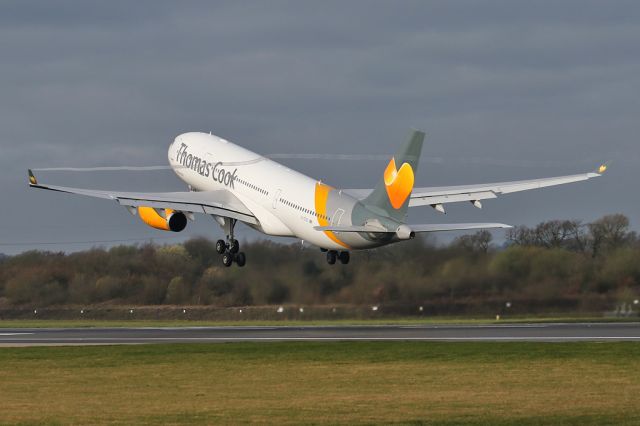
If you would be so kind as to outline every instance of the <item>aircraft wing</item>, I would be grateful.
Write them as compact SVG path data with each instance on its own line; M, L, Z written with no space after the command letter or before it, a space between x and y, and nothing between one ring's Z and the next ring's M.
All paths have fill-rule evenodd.
M178 192L144 193L111 191L76 188L41 184L37 180L30 169L29 172L29 187L36 188L112 200L125 207L136 207L143 206L162 209L166 208L186 212L210 214L236 219L253 225L258 223L253 213L236 197L231 192L224 190L193 192Z
M407 225L412 232L419 233L445 231L468 230L480 229L511 228L513 226L499 223L458 223L456 224L427 224ZM386 230L377 227L364 225L362 226L317 226L313 229L320 231L343 232L361 232L384 233L396 233L396 231Z
M428 205L437 206L443 211L442 205L447 203L462 202L471 202L481 209L480 200L496 198L500 195L583 181L601 176L607 169L607 165L603 165L596 171L587 173L556 177L516 181L481 184L440 187L419 187L413 189L409 205L411 207ZM359 198L365 198L372 190L344 190L348 193Z

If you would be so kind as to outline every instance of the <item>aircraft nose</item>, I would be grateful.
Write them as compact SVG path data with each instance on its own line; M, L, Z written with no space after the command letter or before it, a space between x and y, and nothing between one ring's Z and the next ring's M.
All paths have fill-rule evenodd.
M171 142L168 148L168 155L170 163L171 164L176 164L174 163L178 161L179 152L178 154L179 146L179 136L178 136Z
M176 136L173 140L173 141L170 142L169 149L176 147L180 138L180 136Z

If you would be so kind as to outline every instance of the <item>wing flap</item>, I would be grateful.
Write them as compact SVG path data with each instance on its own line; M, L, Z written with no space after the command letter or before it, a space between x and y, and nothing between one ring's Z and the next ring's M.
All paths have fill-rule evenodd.
M432 196L416 197L412 196L409 206L412 207L428 205L433 205L451 203L468 201L471 202L481 200L497 198L497 195L491 191L480 191L478 192L473 192L457 194Z

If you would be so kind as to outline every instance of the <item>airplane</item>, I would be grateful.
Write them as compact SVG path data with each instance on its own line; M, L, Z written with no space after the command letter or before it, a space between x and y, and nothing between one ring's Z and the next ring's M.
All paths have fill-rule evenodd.
M375 189L339 189L312 178L210 133L191 132L178 135L168 148L168 161L175 174L188 185L189 191L179 192L141 193L84 189L40 184L30 168L28 174L30 187L112 200L123 206L133 215L138 215L143 222L157 230L177 232L184 230L189 220L194 220L194 213L211 215L222 228L225 238L216 241L216 251L221 255L223 265L229 267L234 263L241 268L246 264L246 256L234 234L235 225L240 222L269 236L294 237L319 247L330 264L349 264L350 251L370 249L412 239L418 233L499 228L511 228L507 224L495 223L423 224L411 225L406 222L409 207L430 206L443 213L447 203L469 202L477 208L482 208L482 201L496 198L500 195L587 180L601 176L607 169L606 163L594 172L557 177L507 182L443 187L413 187L425 136L423 131L413 129L407 142L391 157Z

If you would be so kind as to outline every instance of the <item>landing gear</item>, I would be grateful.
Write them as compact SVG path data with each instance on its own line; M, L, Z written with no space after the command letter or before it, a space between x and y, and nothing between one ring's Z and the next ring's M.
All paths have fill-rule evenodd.
M244 252L240 252L235 255L235 260L238 267L242 267L245 265L246 261L246 257Z
M225 267L230 267L234 261L239 267L243 267L246 263L246 256L244 252L237 252L239 251L233 252L230 247L229 249L225 251L222 255L222 262ZM239 245L237 245L235 250L239 250Z
M222 255L222 262L225 267L230 267L232 264L234 259L233 258L234 256L230 253L227 252Z
M239 251L240 247L239 241L234 238L234 228L236 223L236 219L224 218L224 224L222 225L226 233L227 241L219 240L216 243L216 252L222 255L222 262L225 267L229 267L233 264L234 260L239 267L243 267L246 263L246 257L245 253Z
M347 251L343 251L339 252L332 250L320 249L324 252L326 252L327 263L331 265L335 264L339 260L341 264L348 264L350 260L350 253Z

